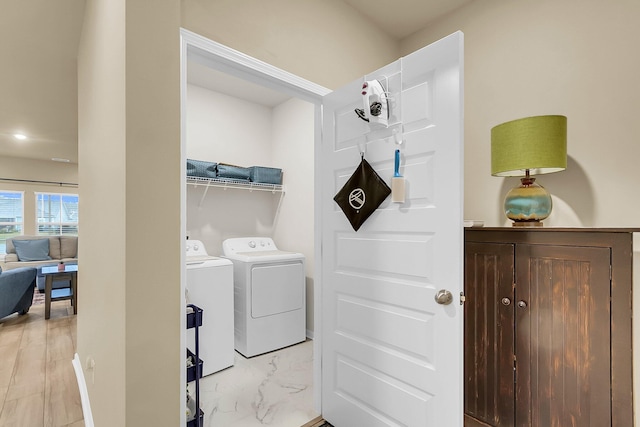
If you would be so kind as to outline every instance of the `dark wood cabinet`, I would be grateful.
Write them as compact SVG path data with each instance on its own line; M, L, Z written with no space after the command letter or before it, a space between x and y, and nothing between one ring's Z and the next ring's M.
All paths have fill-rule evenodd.
M632 392L632 361L631 310L633 233L636 229L567 229L465 228L465 403L465 426L531 427L605 426L628 427L633 425Z

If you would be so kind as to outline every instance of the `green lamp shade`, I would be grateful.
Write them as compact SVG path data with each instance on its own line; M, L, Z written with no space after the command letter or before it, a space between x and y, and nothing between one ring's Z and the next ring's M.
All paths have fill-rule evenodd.
M527 170L533 175L557 172L566 169L567 159L567 117L558 115L549 115L524 118L504 123L494 127L491 131L491 175L496 176L525 176Z
M546 189L536 183L532 175L556 172L566 169L567 157L566 153L567 139L567 117L557 115L548 115L523 118L498 125L491 130L491 172L493 176L522 176L521 185L508 192L504 201L504 210L506 217L514 221L513 226L542 226L541 221L550 215L552 207L551 196Z

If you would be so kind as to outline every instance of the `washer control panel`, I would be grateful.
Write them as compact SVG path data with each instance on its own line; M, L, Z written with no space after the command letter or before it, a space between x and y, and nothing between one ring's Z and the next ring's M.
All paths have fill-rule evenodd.
M246 238L236 238L226 239L223 243L223 253L226 255L232 255L237 253L267 251L274 251L278 249L272 239L267 237L248 237Z
M209 256L204 245L201 241L197 240L187 240L186 245L186 257L201 256Z

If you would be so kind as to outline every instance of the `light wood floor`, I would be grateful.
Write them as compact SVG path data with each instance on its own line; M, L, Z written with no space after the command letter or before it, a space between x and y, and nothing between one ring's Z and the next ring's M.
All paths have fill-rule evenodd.
M308 422L302 426L300 427L318 427L323 425L324 423L323 417L319 416Z
M44 320L44 304L32 306L28 314L23 316L13 315L0 320L0 427L84 427L80 398L76 379L72 364L76 346L76 320L68 301L52 302L50 320Z

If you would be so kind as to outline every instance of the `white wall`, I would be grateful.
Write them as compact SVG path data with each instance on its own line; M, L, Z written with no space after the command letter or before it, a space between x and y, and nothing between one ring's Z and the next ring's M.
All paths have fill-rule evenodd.
M186 150L187 158L235 164L242 166L250 166L254 165L271 166L271 151L270 147L271 135L272 112L271 108L220 93L194 85L187 84L187 141Z
M308 335L312 336L314 329L314 302L313 298L314 292L314 172L314 105L297 99L292 99L274 108L273 115L272 143L274 164L278 164L284 171L283 181L286 187L286 193L283 200L274 235L274 239L281 249L303 253L306 258L305 262L306 268L307 327Z
M307 102L291 99L273 108L235 98L193 85L188 85L187 108L187 157L193 159L230 163L242 166L264 166L282 168L285 190L279 212L280 193L217 188L207 188L200 186L187 185L187 231L191 239L202 240L210 255L221 255L222 240L233 237L262 236L273 237L279 249L303 253L306 257L307 295L307 329L313 332L313 219L313 194L314 106Z
M188 85L187 102L187 139L186 148L187 158L201 160L234 164L245 167L256 165L273 167L271 142L272 122L272 109L258 104L229 96L193 85ZM250 192L246 190L211 188L205 191L205 187L187 185L187 233L191 239L202 240L210 255L221 255L222 241L229 237L270 236L273 232L278 196L268 192Z
M640 1L622 0L613 2L576 0L521 2L506 0L474 1L401 42L402 53L406 54L457 30L465 32L465 214L467 218L484 220L487 225L503 225L502 202L504 194L519 180L491 177L490 172L490 131L493 126L516 118L545 114L560 114L568 116L568 167L566 171L537 177L538 181L553 194L554 210L545 224L555 226L585 226L608 227L639 226L640 218L633 214L640 210L640 200L637 195L640 123L636 116L640 108L640 85L636 83L640 68L637 42L640 38Z

